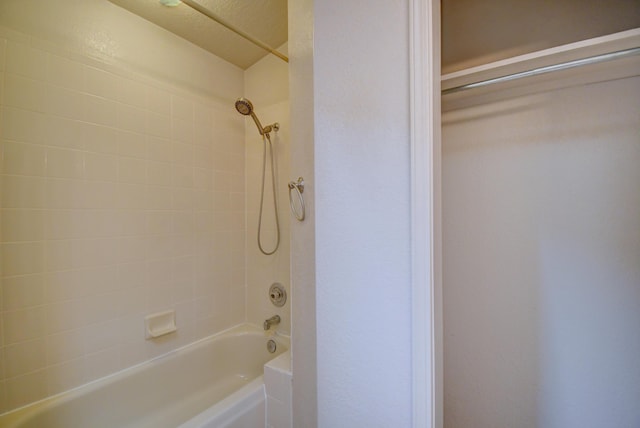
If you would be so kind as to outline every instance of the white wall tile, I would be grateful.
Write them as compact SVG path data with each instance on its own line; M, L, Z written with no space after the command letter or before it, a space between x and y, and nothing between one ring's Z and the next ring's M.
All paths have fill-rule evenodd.
M86 187L82 181L78 180L55 178L51 178L46 181L46 207L52 209L77 209L86 207Z
M118 270L117 279L122 289L131 289L147 286L147 264L144 262L133 262L135 263L118 264Z
M88 180L109 181L117 181L118 175L118 159L116 156L99 154L97 153L85 153L84 156L85 178Z
M7 43L6 39L0 39L0 71L3 71L5 68L5 61L6 47Z
M196 105L194 113L194 143L200 145L211 147L212 137L213 137L212 128L213 121L212 118L213 113L211 109L201 105Z
M193 165L196 167L206 169L211 169L212 165L212 160L213 156L211 146L204 146L194 145L193 148L194 157L194 161Z
M74 261L73 248L73 244L71 240L51 240L45 242L45 250L46 272L71 270L79 267L78 261Z
M56 394L70 389L80 385L86 382L86 378L82 359L76 359L62 364L46 367L46 375L47 393L50 395Z
M0 412L84 383L244 321L244 285L239 293L225 287L245 274L232 274L232 265L238 265L244 246L230 246L230 227L237 227L230 210L231 171L241 175L243 146L231 148L236 157L225 151L217 161L217 169L227 172L214 194L214 141L234 134L244 123L231 113L214 128L212 107L190 95L141 76L124 79L115 66L106 71L83 62L38 50L20 42L10 42L6 49L6 63L0 62L0 80L6 84L1 92L0 137L2 184L0 221L2 282L1 287L0 345ZM159 347L143 339L142 317L152 311L173 306L177 310L181 333ZM217 225L212 211L226 209ZM0 59L5 43L0 38ZM243 242L245 235L234 235Z
M168 210L172 209L172 187L162 186L147 186L147 192L146 194L148 206L147 204L147 208L151 210Z
M71 300L50 304L44 307L46 315L46 333L50 335L68 330L76 329L80 328L84 325L83 321L85 317L85 309L80 300Z
M28 241L38 241L44 239L44 217L45 213L41 210L28 210L19 209L15 210L4 210L0 219L2 236L3 242Z
M95 324L86 327L83 329L84 341L84 348L87 354L92 354L107 349L117 347L120 340L120 321L117 319Z
M18 75L6 73L4 83L3 104L9 106L22 109L44 112L46 107L46 93L47 87L45 83Z
M192 119L188 120L182 119L177 117L173 117L171 121L172 133L172 139L180 142L186 144L193 144L193 123Z
M8 140L38 144L44 144L46 140L46 126L47 116L36 112L3 107L0 112L1 125L0 130L0 134L4 140Z
M47 116L43 129L46 134L42 139L42 144L63 148L74 149L85 149L85 136L84 132L86 124L82 122L54 116Z
M146 184L147 180L147 162L146 160L131 158L120 158L118 164L118 181L123 183L138 184Z
M213 171L209 168L204 169L202 168L194 168L194 186L195 188L211 190L213 189Z
M150 160L165 162L172 162L172 147L171 140L154 137L148 137L148 155Z
M146 130L146 113L143 109L120 103L118 104L117 119L117 124L118 128L128 131L144 134Z
M175 140L172 144L172 159L174 163L184 166L193 166L193 159L194 153L192 144L186 144Z
M165 310L173 304L172 296L173 288L171 284L164 285L160 284L154 284L154 286L149 288L148 292L148 296L149 312L157 312Z
M152 112L164 116L169 117L171 114L171 95L167 92L161 89L155 87L147 86L147 109Z
M158 114L151 112L147 112L146 119L146 130L147 134L158 137L168 139L172 138L171 124L171 120L169 116Z
M47 54L39 50L31 48L21 43L17 42L9 41L7 45L6 54L6 62L5 69L7 72L22 75L36 80L45 81L46 77Z
M46 303L55 303L72 299L78 296L79 283L78 271L55 271L46 273L45 278L46 289L45 290L45 299Z
M80 92L53 85L47 85L46 96L46 112L51 115L64 117L69 119L84 120L86 116L85 112L87 103L86 100L86 96Z
M120 78L122 79L118 79L118 100L119 102L144 109L147 108L147 86L134 80Z
M45 302L44 289L44 278L42 274L31 274L33 275L16 276L3 278L2 285L2 309L6 311L17 310L40 305Z
M44 148L36 145L6 141L0 143L0 147L2 151L2 171L4 174L15 175L43 176L46 174L46 153Z
M108 154L117 154L117 130L110 127L91 124L83 124L81 135L82 141L83 139L85 149L90 152L94 152Z
M117 188L118 208L125 209L143 209L147 208L147 199L151 199L151 195L148 194L146 185L119 183Z
M84 240L72 241L72 251L74 258L74 267L90 267L112 265L116 264L122 255L118 254L119 248L119 238L108 237L106 238L88 239ZM143 257L141 255L137 257Z
M79 329L70 330L59 333L46 336L46 342L45 346L47 365L55 365L74 359L82 357L84 354L84 339L83 330Z
M46 238L52 240L81 238L87 234L88 230L88 226L84 210L48 210L44 219Z
M120 304L121 302L119 317L125 317L133 315L142 315L148 313L147 295L148 295L146 287L137 287L121 291ZM125 340L128 336L133 341L141 339L142 327L137 327L143 325L140 317L134 317L135 322L131 329L125 332Z
M122 156L141 158L146 158L148 150L147 149L147 140L145 135L139 133L120 131L117 136L118 148L118 154Z
M7 379L5 386L7 397L7 404L8 408L13 409L44 398L47 394L47 387L45 374L45 370L40 370L25 375L13 378Z
M149 161L147 164L147 184L169 186L172 184L172 167L170 163Z
M87 92L93 95L113 100L117 100L118 90L118 77L113 74L97 68L87 66L85 69L85 87Z
M112 182L94 181L92 182L86 182L84 186L85 190L84 203L84 207L90 209L112 209L117 207L118 183Z
M93 238L110 237L116 236L119 233L120 225L116 216L116 210L85 210L84 215L88 231L85 236Z
M43 306L34 307L34 308L5 312L2 314L4 330L4 344L8 345L29 340L36 339L43 336L45 332L45 311Z
M144 237L136 236L132 236L130 237L126 237L118 238L118 244L117 248L118 254L118 263L130 263L145 260L147 257L147 244Z
M171 98L172 108L171 113L173 117L179 118L185 120L193 120L194 116L194 103L187 99L179 96L173 95Z
M44 247L43 242L18 242L12 243L4 242L1 247L2 251L2 275L7 276L33 274L42 272L44 268Z
M51 84L82 92L85 88L84 66L77 62L55 55L49 54L47 60L47 81Z
M173 188L172 197L172 208L175 210L192 210L194 206L193 201L193 190L189 188Z
M74 178L81 179L84 175L84 160L83 153L79 151L54 148L47 148L46 152L47 160L47 176L54 178Z
M116 127L118 120L118 105L115 101L105 98L89 95L84 95L85 115L84 117L87 122L112 127Z
M173 255L173 248L175 244L175 237L171 235L159 235L155 236L151 236L146 239L147 243L147 247L148 257L149 260L166 259L170 259Z
M118 269L116 265L105 265L81 269L77 272L78 282L77 297L93 296L108 293L122 289L125 285L120 283L117 279L117 275Z
M82 299L82 305L84 306L85 314L84 323L90 325L97 323L101 323L114 320L118 317L119 307L120 303L119 302L120 294L116 292L112 292L88 297Z
M4 358L5 376L8 378L19 376L39 369L46 364L45 353L45 342L41 337L39 339L23 342L8 346L4 350Z
M118 222L118 234L126 236L131 235L144 235L147 231L147 212L144 210L121 210L114 215Z
M174 165L172 171L173 185L177 187L183 187L190 188L194 187L194 170L192 167L181 165Z
M173 225L172 229L173 233L178 234L189 234L193 233L194 229L194 215L192 211L174 211L173 214Z

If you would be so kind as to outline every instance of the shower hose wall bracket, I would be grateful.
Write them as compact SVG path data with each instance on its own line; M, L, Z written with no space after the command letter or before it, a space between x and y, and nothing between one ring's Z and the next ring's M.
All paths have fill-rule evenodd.
M304 181L303 177L298 177L297 181L291 181L288 183L290 207L293 214L296 219L301 222L305 220L305 206L304 199L302 194L304 191ZM299 202L299 209L297 208L292 194L295 193Z

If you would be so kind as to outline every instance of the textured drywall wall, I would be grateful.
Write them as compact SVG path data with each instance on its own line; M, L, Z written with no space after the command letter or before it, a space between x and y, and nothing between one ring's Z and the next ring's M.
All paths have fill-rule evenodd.
M314 49L316 281L318 424L323 427L372 427L409 426L411 417L410 274L410 174L408 52L408 2L384 0L375 2L330 0L314 4Z

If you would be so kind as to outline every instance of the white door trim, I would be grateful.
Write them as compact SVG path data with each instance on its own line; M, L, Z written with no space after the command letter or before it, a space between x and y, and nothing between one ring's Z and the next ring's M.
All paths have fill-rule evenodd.
M436 0L410 0L410 80L412 216L412 366L413 428L442 428L442 333L440 214L440 3Z

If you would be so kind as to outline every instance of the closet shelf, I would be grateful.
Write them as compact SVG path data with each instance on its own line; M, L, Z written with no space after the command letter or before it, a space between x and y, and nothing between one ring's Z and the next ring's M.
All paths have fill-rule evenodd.
M530 77L487 85L469 90L457 90L471 84L518 74L545 67L552 67L556 65L640 47L640 28L635 29L573 43L514 57L446 74L441 76L441 85L443 92L443 102L451 107L470 98L499 92L503 95L518 95L535 90L549 90L568 84L580 84L640 74L640 54L620 59L614 59L605 63L585 65Z

